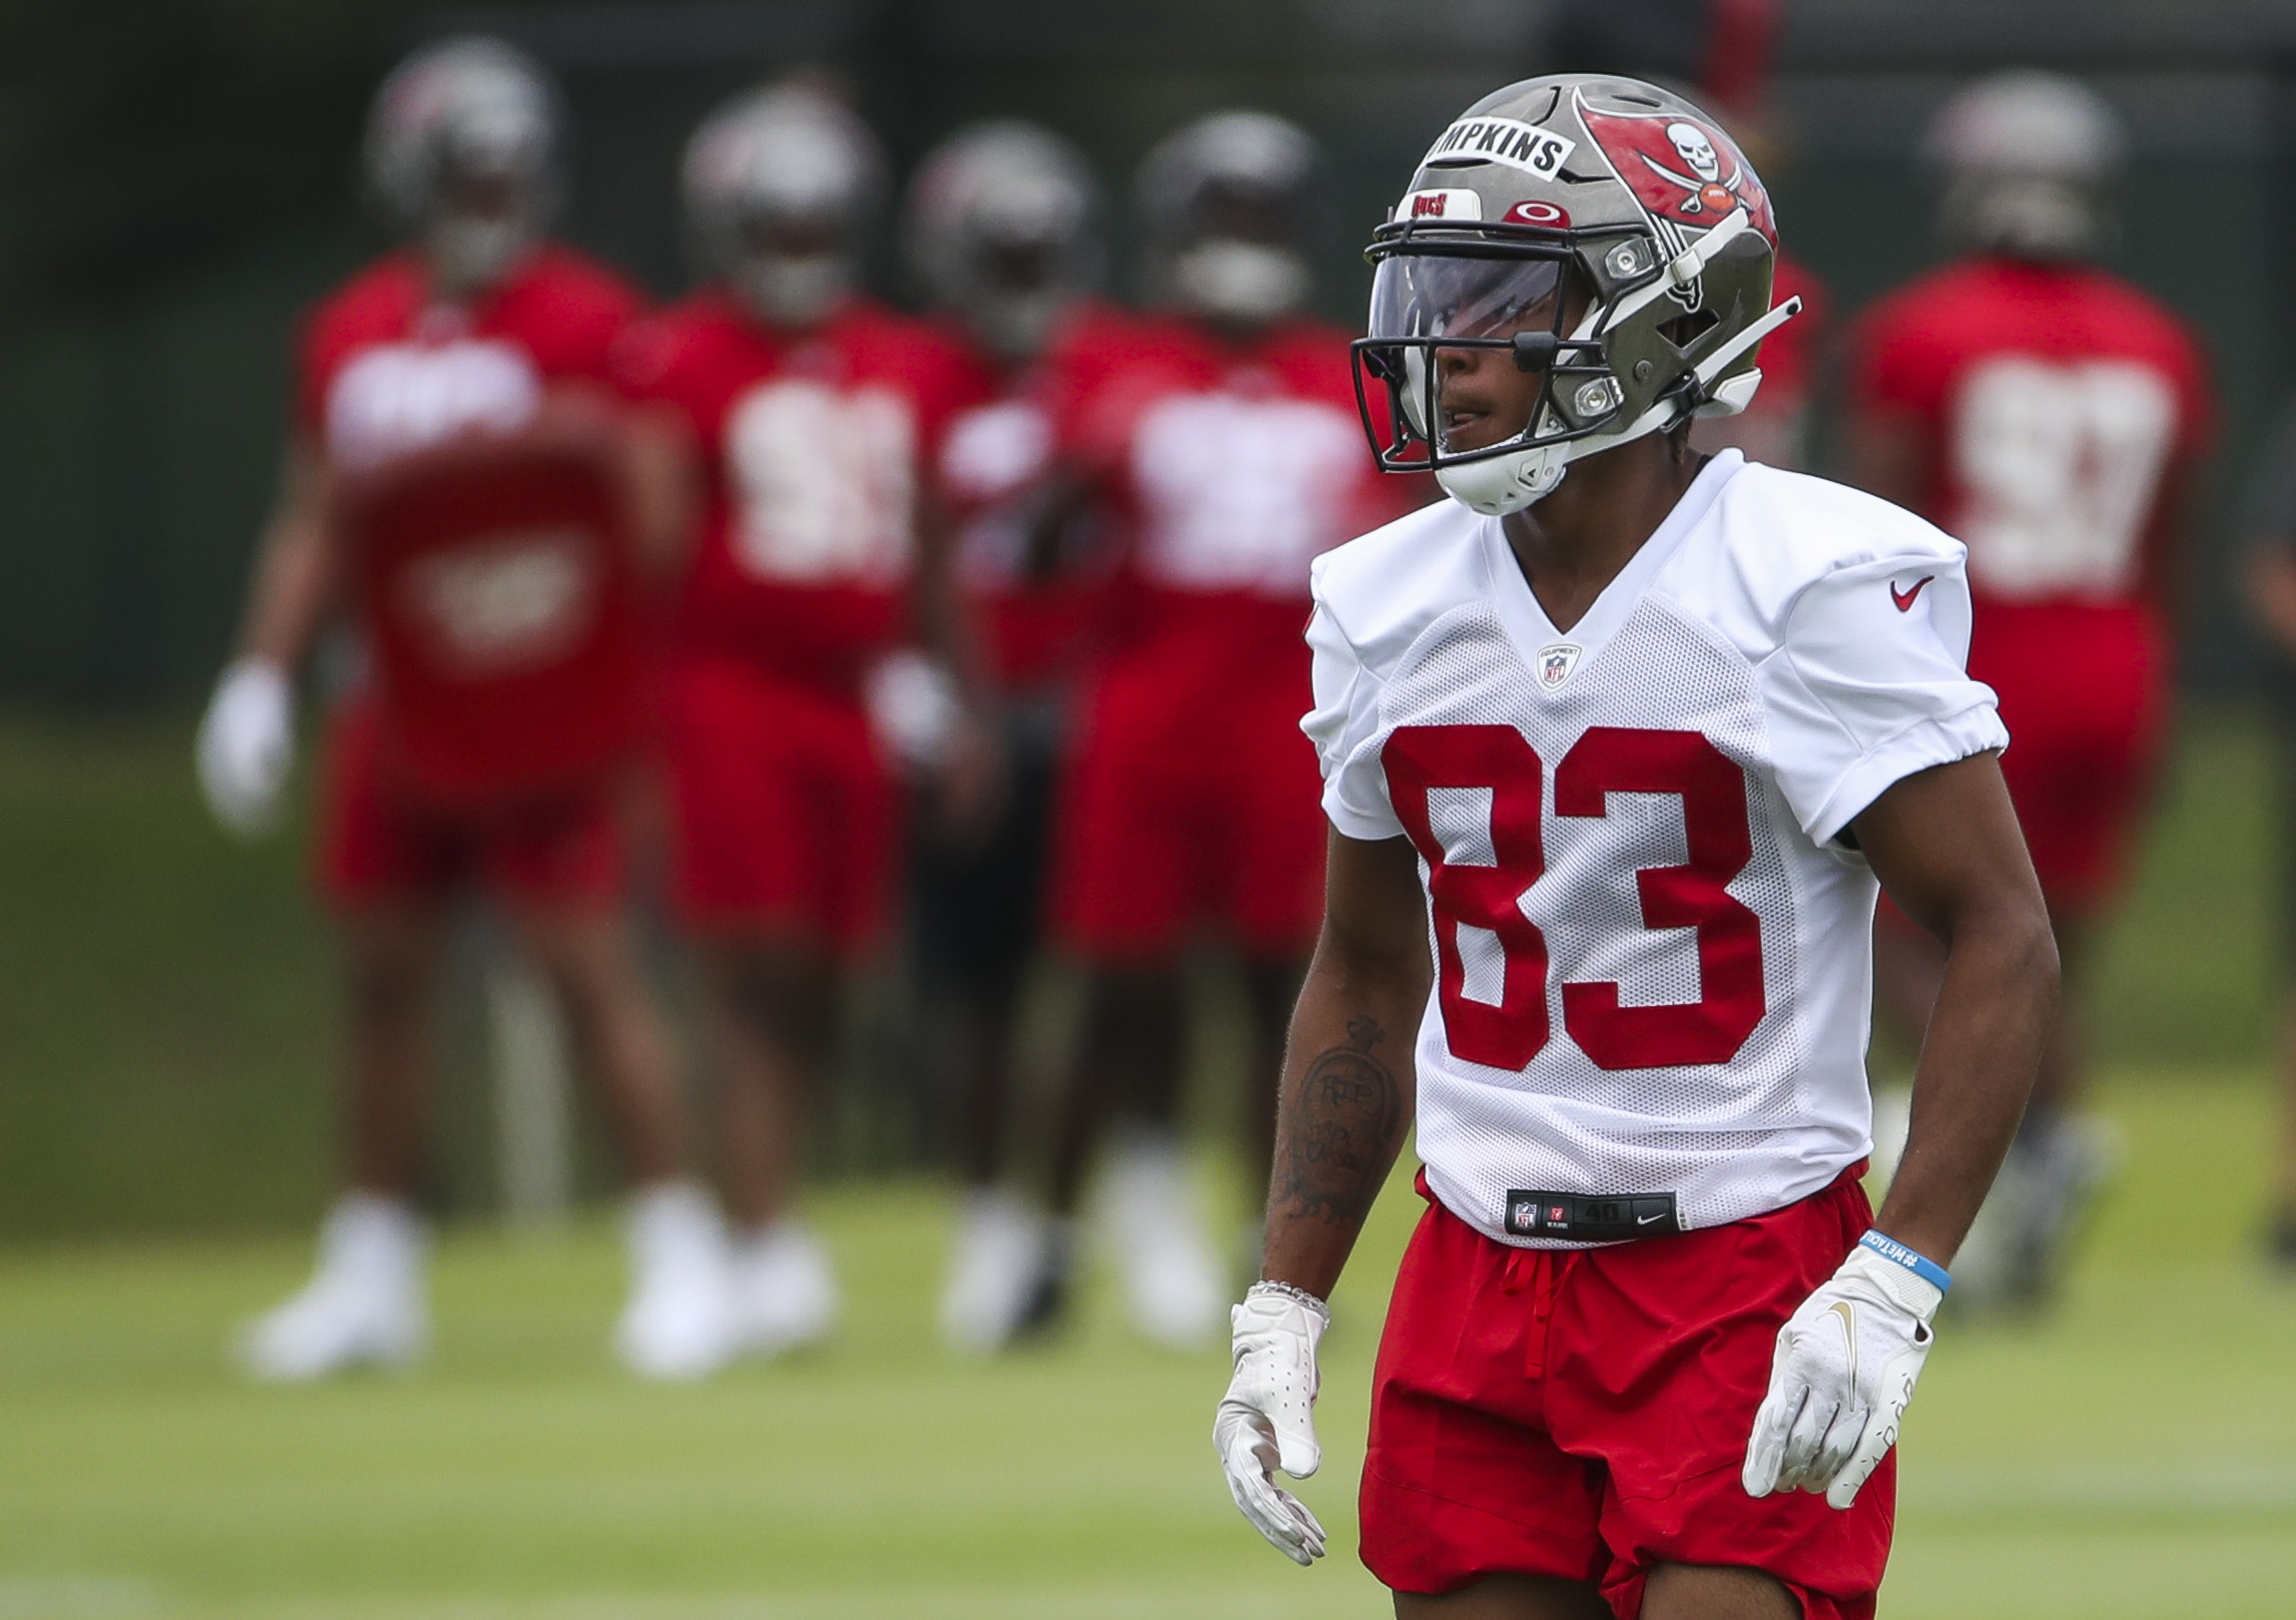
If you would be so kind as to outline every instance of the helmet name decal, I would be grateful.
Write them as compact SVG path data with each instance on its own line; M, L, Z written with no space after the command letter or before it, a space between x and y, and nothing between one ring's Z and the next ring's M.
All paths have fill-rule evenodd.
M1436 189L1417 191L1407 196L1399 206L1394 218L1400 221L1428 220L1479 222L1481 217L1481 197L1470 189Z
M1543 178L1554 178L1577 145L1568 138L1519 120L1497 117L1468 117L1454 122L1427 153L1422 166L1486 162L1500 163Z
M1623 183L1655 220L1707 230L1743 206L1755 228L1774 246L1778 238L1768 195L1734 144L1718 128L1679 113L1633 115L1599 112L1580 104L1581 119Z

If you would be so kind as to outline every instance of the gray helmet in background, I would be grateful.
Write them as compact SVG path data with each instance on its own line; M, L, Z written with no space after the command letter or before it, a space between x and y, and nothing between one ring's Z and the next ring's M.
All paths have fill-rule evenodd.
M1770 304L1778 238L1769 199L1754 171L1715 120L1676 94L1633 79L1571 73L1523 81L1481 99L1438 136L1366 254L1376 268L1368 335L1357 342L1359 403L1383 468L1432 471L1454 498L1486 515L1517 511L1554 489L1572 460L1678 424L1694 414L1729 415L1745 408L1759 384L1758 342L1800 306ZM1521 433L1496 445L1456 452L1444 446L1437 400L1440 349L1505 348L1522 370L1544 372L1536 402Z
M561 118L556 90L537 62L502 41L469 35L425 47L407 58L384 80L372 104L363 150L369 185L396 225L420 239L436 274L455 290L471 290L497 280L539 235L556 198Z
M2041 262L2080 260L2096 254L2105 230L2101 198L2123 157L2126 142L2119 119L2097 93L2077 81L2044 72L2013 72L1983 80L1960 93L1940 111L1928 135L1927 155L1946 175L1943 228L1953 246Z
M813 83L793 81L739 96L709 117L690 139L682 167L683 194L690 228L705 265L723 277L747 306L769 324L794 330L815 326L832 313L856 280L861 238L884 192L884 165L878 146L861 122L838 96Z
M1041 353L1063 314L1097 279L1100 248L1091 231L1098 196L1089 167L1073 145L1040 126L1009 120L971 126L945 139L928 155L908 187L905 244L913 267L934 303L953 311L987 349L1009 363Z
M1248 327L1264 325L1296 311L1308 300L1313 283L1305 253L1317 153L1310 136L1286 120L1263 113L1232 110L1203 118L1166 137L1143 160L1136 183L1136 199L1144 233L1150 296L1205 318Z

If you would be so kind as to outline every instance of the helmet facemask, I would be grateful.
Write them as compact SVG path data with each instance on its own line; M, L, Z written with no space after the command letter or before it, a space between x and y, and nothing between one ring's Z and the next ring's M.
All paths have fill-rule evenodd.
M1086 229L1087 196L1046 185L1029 185L1027 176L983 197L971 216L962 246L953 252L951 299L974 334L993 354L1010 364L1032 359L1047 347L1064 314L1082 296L1090 280L1093 255Z
M510 162L456 162L451 154L441 165L435 205L419 225L418 239L435 279L449 293L468 294L499 282L541 237L543 187L533 166Z
M789 330L807 330L822 324L834 312L854 280L849 225L838 213L760 210L738 224L724 264L727 280L744 305L770 325Z

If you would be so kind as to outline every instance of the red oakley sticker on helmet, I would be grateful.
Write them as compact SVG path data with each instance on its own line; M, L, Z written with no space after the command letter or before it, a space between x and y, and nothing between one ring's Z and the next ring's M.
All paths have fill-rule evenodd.
M1679 114L1627 115L1597 112L1580 103L1579 112L1590 134L1641 205L1655 218L1699 229L1712 228L1743 205L1753 226L1775 247L1777 235L1768 194L1734 144L1711 123Z
M1513 204L1502 218L1502 223L1565 230L1570 227L1570 216L1567 210L1546 201L1527 200Z

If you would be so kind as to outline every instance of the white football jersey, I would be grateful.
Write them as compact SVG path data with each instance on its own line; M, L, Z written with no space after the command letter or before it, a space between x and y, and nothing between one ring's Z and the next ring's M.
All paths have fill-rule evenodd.
M1991 690L1965 674L1971 614L1963 545L1903 510L1849 488L1747 462L1730 449L1708 463L1672 513L1568 633L1548 622L1495 520L1446 500L1318 558L1311 628L1316 708L1303 723L1323 761L1326 812L1341 833L1364 840L1409 835L1420 856L1437 978L1417 1041L1419 1148L1433 1192L1457 1216L1502 1242L1573 1247L1567 1215L1695 1229L1752 1217L1819 1191L1869 1151L1868 1045L1875 877L1837 834L1895 780L2008 743Z

